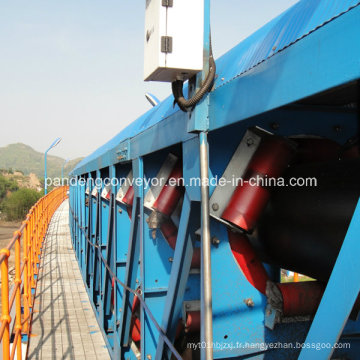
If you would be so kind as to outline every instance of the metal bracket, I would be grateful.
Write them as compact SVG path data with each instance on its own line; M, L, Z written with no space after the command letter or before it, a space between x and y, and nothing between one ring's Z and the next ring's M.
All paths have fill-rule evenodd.
M273 307L269 304L268 303L265 312L265 321L264 323L267 328L271 330L273 330L281 315L278 310L271 308Z
M91 193L92 197L97 197L98 191L98 190L97 186L95 186L92 191Z
M123 203L123 199L130 187L133 182L133 171L131 170L127 176L126 180L124 182L120 188L116 196L116 201Z
M162 36L161 39L161 52L166 53L172 53L173 42L173 38L169 36Z
M122 162L131 160L130 159L130 140L126 140L119 144L119 148L116 151L116 152L117 158L116 156L117 161Z
M101 193L101 197L106 200L109 200L111 195L111 184L107 184L103 189Z
M230 200L236 188L235 184L236 180L244 177L247 168L250 161L260 144L261 140L261 133L260 133L254 129L247 130L244 136L232 157L222 176L225 180L225 185L223 186L218 185L215 189L210 199L210 215L220 221L230 225L232 225L221 218L221 216Z
M182 313L182 318L185 323L186 321L186 313L188 312L199 311L200 313L201 309L201 305L200 300L194 300L190 301L185 301L183 302Z
M167 7L173 7L173 0L162 0L162 6Z
M169 153L165 161L162 165L159 171L155 177L159 180L156 185L152 185L150 189L148 190L144 199L144 206L152 210L152 206L160 194L174 167L178 159L176 155Z

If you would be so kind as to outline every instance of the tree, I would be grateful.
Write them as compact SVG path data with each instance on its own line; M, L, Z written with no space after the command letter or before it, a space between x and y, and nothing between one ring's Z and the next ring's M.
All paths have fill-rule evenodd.
M19 188L17 184L14 180L10 180L5 177L1 175L0 176L0 201L6 196L8 191L12 192L18 190Z
M23 188L14 192L8 197L4 199L1 205L1 209L4 213L8 221L19 220L24 219L29 210L37 201L41 196L41 194L34 190L30 189Z

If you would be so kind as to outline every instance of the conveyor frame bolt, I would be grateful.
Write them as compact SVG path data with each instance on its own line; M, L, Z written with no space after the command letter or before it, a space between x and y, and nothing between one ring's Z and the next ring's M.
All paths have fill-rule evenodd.
M219 210L219 206L218 203L214 203L212 204L212 208L214 211L218 211Z
M218 245L220 244L220 239L218 237L214 236L213 236L211 240L213 245L217 246Z
M254 300L253 302L252 298L246 298L248 299L244 299L244 303L249 307L254 307Z
M248 137L246 141L247 145L248 146L252 146L254 143L254 139L250 137L249 138Z

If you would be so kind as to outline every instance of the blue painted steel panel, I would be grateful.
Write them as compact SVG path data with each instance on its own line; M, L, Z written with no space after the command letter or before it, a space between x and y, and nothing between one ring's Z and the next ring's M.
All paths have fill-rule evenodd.
M236 78L272 57L283 50L290 47L300 40L334 19L347 12L354 7L360 4L360 0L303 0L267 24L217 60L217 79L215 83L216 90L220 88L231 80ZM113 164L118 162L116 151L120 143L139 134L144 132L160 122L170 118L179 110L177 106L173 107L173 95L169 97L133 122L112 139L80 162L71 174L80 174ZM260 81L253 86L255 94L264 88L264 79L266 82L266 68L264 68ZM261 102L257 106L258 111L249 112L248 117L267 110ZM146 142L154 151L156 138L151 136ZM313 48L305 48L301 50L307 53L303 55L311 59ZM311 94L311 85L303 92L299 91L302 97ZM214 128L226 125L227 122L220 121L215 125L209 125ZM179 113L185 124L188 118L186 114ZM281 105L275 96L273 108ZM212 104L216 102L221 105L221 101L216 98L211 99ZM335 55L330 53L325 55L332 57ZM237 113L237 119L243 118ZM296 68L292 67L292 71L297 72ZM272 72L276 78L278 73ZM186 85L183 93L187 93ZM352 26L349 31L355 30ZM246 89L240 93L245 94ZM217 119L216 114L212 117ZM212 93L217 94L217 90ZM142 137L144 141L147 137Z
M334 351L333 345L337 343L345 326L347 320L358 297L360 289L360 264L359 260L360 246L359 238L360 228L360 201L358 203L342 246L335 264L324 294L306 339L306 345L300 355L299 360L315 359L313 360L329 359ZM311 346L314 344L321 344L324 346L321 352ZM331 326L323 326L329 322L327 321L331 314Z
M215 84L216 88L244 73L312 32L342 14L348 11L355 6L360 4L360 0L304 0L299 2L260 29L221 57L217 62L217 69L218 77Z
M359 59L360 55L360 25L360 5L350 11L330 22L288 48L241 75L213 91L210 95L210 130L220 128L300 100L307 97L356 80L360 77Z

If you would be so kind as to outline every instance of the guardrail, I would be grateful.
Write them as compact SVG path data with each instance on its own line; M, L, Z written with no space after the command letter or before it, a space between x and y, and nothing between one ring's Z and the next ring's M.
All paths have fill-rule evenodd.
M42 245L49 224L53 214L58 207L67 197L68 186L63 186L55 189L40 199L30 210L18 231L15 231L13 236L6 248L0 249L1 292L1 313L0 342L2 342L4 360L14 359L16 353L18 360L22 360L22 335L28 336L30 331L33 305ZM10 297L9 289L9 271L8 260L11 250L15 245L15 278ZM21 260L21 240L22 238L23 255ZM13 340L11 344L10 340L13 334ZM15 301L15 309L12 308Z

